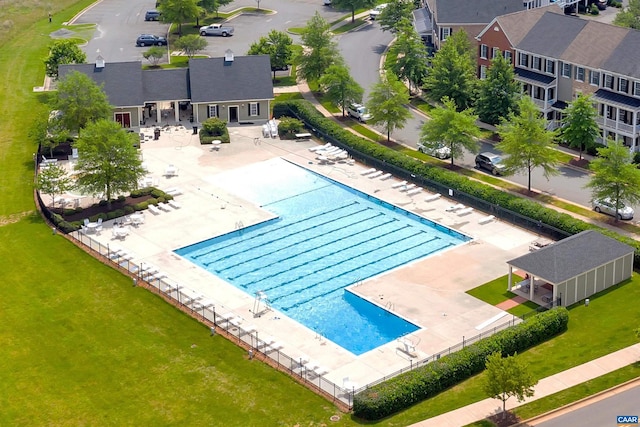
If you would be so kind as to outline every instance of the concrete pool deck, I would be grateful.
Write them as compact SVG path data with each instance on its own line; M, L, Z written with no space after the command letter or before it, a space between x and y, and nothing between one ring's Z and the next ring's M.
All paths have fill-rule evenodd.
M327 368L326 379L340 385L345 377L360 387L504 323L513 317L501 310L467 295L465 291L508 273L506 261L528 252L529 246L538 236L497 220L485 221L487 214L475 211L460 215L448 209L456 203L443 197L430 201L425 200L430 193L424 191L411 195L393 186L399 181L393 177L385 180L360 175L367 167L357 164L319 164L309 148L319 145L313 141L285 141L262 138L262 126L229 127L232 142L217 148L201 145L191 129L173 126L162 131L159 141L148 137L142 145L143 159L152 180L162 189L178 188L183 193L174 198L182 207L155 215L146 211L144 224L136 228L123 240L112 240L109 221L102 233L93 237L102 243L124 248L134 256L133 261L157 266L173 281L202 294L216 304L216 309L229 311L242 318L242 326L254 325L261 337L272 336L283 345L282 352L293 358L306 355L313 363ZM223 180L215 179L216 174L274 158L280 157L473 237L470 242L353 285L354 292L422 327L411 336L417 357L412 358L400 349L400 342L394 341L359 356L354 355L278 312L272 311L255 318L252 313L255 296L246 294L206 271L174 254L173 250L271 218L272 214L226 190ZM165 173L170 164L177 170L177 175L168 177ZM245 176L246 180L259 180L261 176ZM153 128L143 129L146 135L153 135Z

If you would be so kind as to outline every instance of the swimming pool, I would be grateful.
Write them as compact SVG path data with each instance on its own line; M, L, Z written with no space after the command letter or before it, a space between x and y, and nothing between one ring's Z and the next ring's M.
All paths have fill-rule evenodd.
M280 159L261 163L256 169L225 174L221 181L229 190L275 214L273 219L176 250L177 254L200 266L253 296L259 291L264 292L271 306L337 344L357 355L373 349L419 328L415 325L345 290L348 286L470 240L467 236Z

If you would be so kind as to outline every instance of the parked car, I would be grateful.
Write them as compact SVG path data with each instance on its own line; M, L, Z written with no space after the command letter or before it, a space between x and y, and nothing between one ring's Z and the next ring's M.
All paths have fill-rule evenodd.
M375 20L380 14L387 6L387 5L385 2L384 4L380 4L376 6L371 10L369 15L371 20Z
M484 169L490 172L495 175L502 175L505 171L505 167L502 163L502 158L498 155L494 153L489 152L485 152L477 155L475 159L475 164L478 169Z
M147 34L141 34L136 41L136 46L147 46L156 45L158 46L167 45L167 39L164 37Z
M430 155L439 159L446 159L451 157L451 152L450 147L446 146L444 143L440 142L434 145L427 146L419 142L417 145L418 151Z
M332 0L324 0L324 3L322 4L326 5L330 5L332 4Z
M157 21L159 20L161 15L160 11L153 9L155 10L150 10L146 11L145 16L145 21Z
M634 215L634 211L631 207L627 206L620 200L617 215L616 213L615 202L608 198L599 200L595 200L592 202L593 208L597 213L602 213L616 217L616 215L618 220L628 220L633 219Z
M366 107L360 104L351 104L347 109L347 114L351 117L355 118L361 122L365 122L371 119L371 115L368 111Z
M201 36L219 36L226 37L234 33L234 27L230 26L226 26L221 24L211 24L211 25L200 27L199 32Z
M607 6L607 0L594 0L594 2L599 10L606 10Z

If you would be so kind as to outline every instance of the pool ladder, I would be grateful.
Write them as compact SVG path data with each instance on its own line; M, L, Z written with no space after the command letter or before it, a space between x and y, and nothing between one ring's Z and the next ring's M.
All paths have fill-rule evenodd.
M254 317L259 317L263 314L272 309L271 308L269 301L265 292L261 291L257 291L256 296L254 300L253 310L252 310Z
M395 308L395 304L390 301L389 301L385 304L384 308L389 311L393 311Z

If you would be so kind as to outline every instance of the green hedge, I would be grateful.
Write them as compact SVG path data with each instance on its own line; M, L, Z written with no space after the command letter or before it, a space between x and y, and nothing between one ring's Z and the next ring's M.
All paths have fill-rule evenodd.
M480 199L556 228L572 235L588 229L594 229L608 236L627 244L635 249L635 264L640 266L640 242L614 232L583 221L572 216L546 207L537 202L511 194L443 168L425 163L419 160L370 141L342 128L339 124L325 117L315 109L312 104L304 100L290 100L274 103L273 112L275 117L296 115L306 123L308 127L319 130L340 141L344 144L359 152L405 170L413 174L439 183L454 190L463 192Z
M428 364L405 373L370 388L354 396L353 409L355 416L368 420L377 420L409 407L438 393L484 370L487 356L495 352L501 352L503 356L511 355L536 345L566 330L569 318L567 308L559 307L534 316L511 328L499 332L478 342Z

